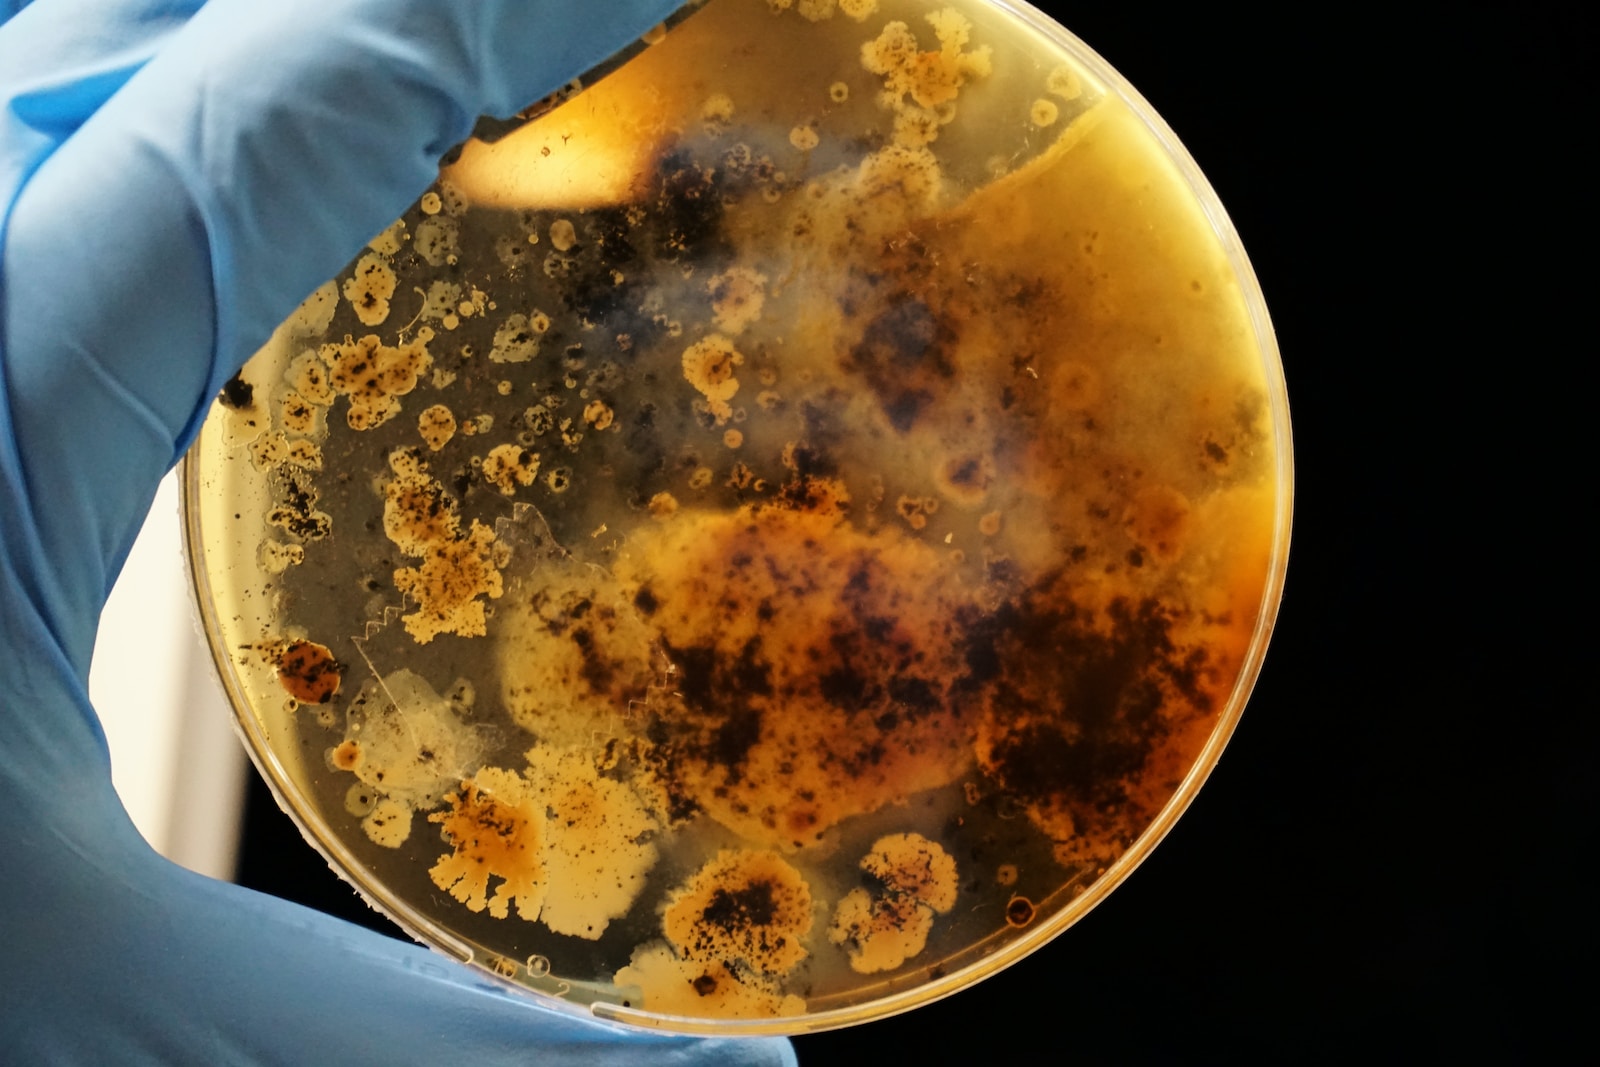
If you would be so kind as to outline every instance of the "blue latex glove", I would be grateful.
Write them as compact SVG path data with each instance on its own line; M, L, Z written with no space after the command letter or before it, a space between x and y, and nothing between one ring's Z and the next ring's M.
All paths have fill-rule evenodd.
M187 446L214 393L306 293L333 274L428 185L441 152L465 137L478 113L508 115L603 58L664 16L676 0L302 0L0 0L0 538L0 1058L9 1063L390 1064L793 1063L787 1042L662 1039L527 1004L450 961L297 907L193 875L160 859L141 840L113 793L104 738L88 700L86 682L97 618L159 479Z

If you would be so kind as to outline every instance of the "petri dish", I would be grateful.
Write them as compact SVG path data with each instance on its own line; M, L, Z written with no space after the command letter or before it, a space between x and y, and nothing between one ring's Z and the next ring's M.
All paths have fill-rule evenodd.
M1259 671L1286 568L1292 481L1287 399L1266 307L1231 225L1194 163L1147 104L1091 50L1025 4L889 0L708 0L582 84L450 152L432 189L291 317L220 397L185 465L187 528L194 581L213 651L254 758L311 843L374 905L419 939L533 994L631 1025L715 1033L786 1033L848 1025L915 1007L982 979L1049 941L1105 897L1161 839L1216 762Z

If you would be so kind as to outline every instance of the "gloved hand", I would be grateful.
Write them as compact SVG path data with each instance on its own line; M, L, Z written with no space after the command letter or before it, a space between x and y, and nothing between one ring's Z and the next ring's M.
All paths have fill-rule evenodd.
M209 0L0 0L0 601L0 1057L9 1063L560 1064L793 1062L786 1042L673 1039L625 1031L523 1002L439 956L174 867L145 846L114 796L104 738L88 701L86 680L99 612L160 479L189 443L214 394L289 311L427 187L440 154L467 134L478 113L508 115L602 59L666 15L676 0Z

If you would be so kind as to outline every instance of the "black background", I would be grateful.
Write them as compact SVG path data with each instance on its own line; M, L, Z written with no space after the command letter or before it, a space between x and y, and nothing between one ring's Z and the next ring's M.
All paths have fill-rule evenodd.
M1556 416L1567 309L1590 301L1583 272L1561 274L1541 265L1547 250L1576 242L1583 175L1571 158L1585 123L1561 116L1560 95L1576 95L1577 13L1528 5L1491 21L1398 14L1390 7L1275 5L1266 12L1056 3L1043 6L1125 74L1175 129L1219 192L1252 258L1277 328L1295 421L1296 513L1286 594L1266 665L1236 736L1195 804L1146 863L1098 909L1043 950L975 988L893 1020L796 1040L802 1064L1285 1062L1404 1059L1466 1052L1519 1059L1550 1046L1579 1018L1578 966L1593 957L1592 921L1580 920L1576 817L1590 808L1577 764L1594 706L1562 691L1584 663L1581 637L1549 605L1583 608L1581 541L1560 530L1560 514L1590 492L1551 489L1565 424ZM259 783L253 784L239 880L372 925L384 926L305 844Z

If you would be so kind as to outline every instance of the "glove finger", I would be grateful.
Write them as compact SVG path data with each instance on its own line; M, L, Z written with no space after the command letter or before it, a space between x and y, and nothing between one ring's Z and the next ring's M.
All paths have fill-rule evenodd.
M200 6L205 0L44 0L29 6L25 17L0 6L0 119L7 124L0 142L0 203L7 203L23 178L125 83Z
M95 618L156 482L194 432L207 400L304 295L343 265L366 238L399 214L434 176L438 155L465 137L478 113L510 113L610 55L677 6L674 0L628 0L611 5L603 20L582 0L530 5L514 0L462 4L426 0L212 0L34 172L17 197L5 238L0 323L20 489L28 495L22 525L40 531L27 556L29 573L60 575L33 590L73 664L86 671Z
M45 0L39 3L8 3L0 9L0 247L15 194L34 172L183 26L204 0ZM53 573L31 538L15 537L8 531L4 541L16 558L18 583L28 587L28 596L7 598L36 605L56 600ZM8 441L0 444L0 475L6 483L8 501L23 501L27 493L9 491L24 484L20 460ZM19 633L9 647L50 645L37 633ZM34 655L24 657L32 669L49 657L45 648L36 647ZM98 724L89 719L87 738L92 748L99 745ZM10 516L18 526L32 527L33 519L26 511ZM14 409L6 381L0 378L0 397L8 401L3 410ZM26 289L25 280L1 288ZM120 554L113 550L113 567L120 566ZM4 335L0 332L0 353L4 352Z

